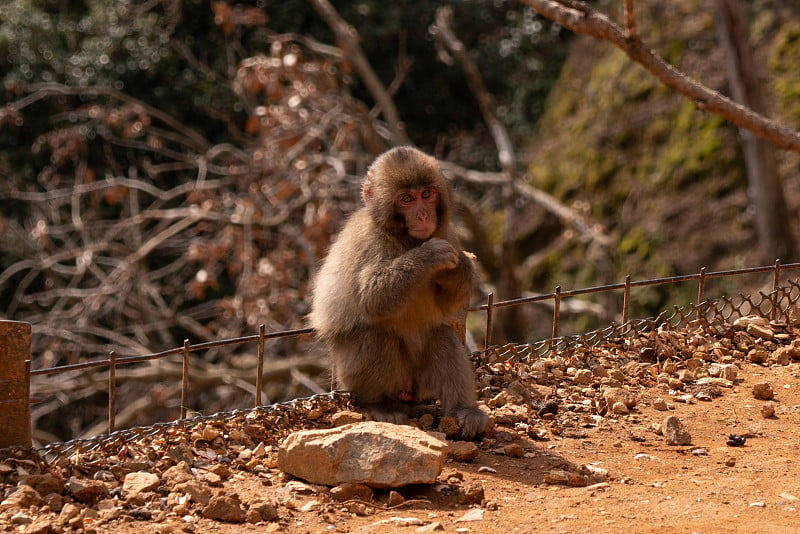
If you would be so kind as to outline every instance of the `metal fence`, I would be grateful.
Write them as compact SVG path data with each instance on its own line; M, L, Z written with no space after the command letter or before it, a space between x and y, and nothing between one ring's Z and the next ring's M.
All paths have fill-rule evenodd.
M704 322L729 321L738 316L756 314L773 319L788 320L800 296L800 283L792 277L800 267L800 263L782 265L779 259L775 265L713 272L701 268L700 273L639 281L633 281L629 275L622 283L564 291L558 286L553 293L495 302L491 293L485 304L473 307L468 311L485 314L486 334L484 348L473 355L480 362L488 362L513 360L525 362L577 344L595 346L606 340L634 335L659 328L676 328L694 321ZM28 392L32 377L103 367L108 368L108 434L94 438L46 445L41 450L46 456L57 457L79 450L92 450L104 444L129 439L134 435L150 435L164 432L178 424L185 426L211 418L240 417L253 411L296 410L318 402L345 402L345 398L333 393L261 407L262 376L266 340L310 334L311 328L267 333L263 324L255 335L195 344L185 341L183 346L148 355L118 357L112 352L105 358L69 365L30 370L29 365L26 374ZM255 376L255 408L186 419L186 400L191 379L190 353L216 347L252 343L257 345L258 358ZM116 395L116 371L119 366L150 361L178 354L182 356L181 401L180 420L146 427L115 431ZM551 337L534 343L492 345L492 334L496 311L501 308L547 302L553 308ZM561 305L564 299L606 293L621 293L622 311L620 320L605 328L578 335L559 336L562 317ZM664 311L654 318L633 320L629 317L633 291L638 288L696 282L697 299L686 307L675 306L672 311ZM712 299L706 298L706 285L710 280L740 277L745 275L761 275L769 290L754 296L739 294L733 297L722 296ZM0 402L0 417L3 408Z

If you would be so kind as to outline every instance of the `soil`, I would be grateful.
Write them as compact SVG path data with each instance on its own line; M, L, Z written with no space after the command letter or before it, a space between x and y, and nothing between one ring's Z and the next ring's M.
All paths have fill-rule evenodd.
M628 364L622 389L635 393L636 403L626 414L617 414L590 391L601 392L610 379L593 376L590 384L558 388L556 415L535 412L542 402L513 396L527 383L527 395L547 392L551 386L533 382L536 372L520 373L518 367L500 364L484 368L484 398L498 422L478 444L480 452L472 461L448 460L437 484L396 488L402 499L394 495L389 507L389 490L375 490L372 501L335 502L329 488L305 484L277 471L269 445L258 469L227 460L220 483L211 484L213 493L236 494L244 509L253 502L274 502L277 518L256 523L234 523L203 518L201 505L187 503L187 509L176 510L164 486L133 503L118 493L111 512L85 513L83 522L62 523L47 505L18 510L0 508L0 530L32 533L37 518L45 518L50 528L36 532L152 533L337 532L414 532L433 531L478 533L515 532L669 533L794 532L800 519L800 480L796 473L800 420L799 349L796 329L772 325L781 338L768 341L729 329L721 336L701 338L689 331L671 340L684 349L674 355L671 369L662 358L652 364L636 361L637 372ZM707 374L717 359L735 363L739 375L730 383L719 380L704 388L681 372L692 367L695 378ZM8 497L31 470L30 463L1 457L3 499ZM659 429L665 417L676 415L692 435L689 445L669 445ZM59 463L63 478L76 475L76 466L91 475L89 456ZM588 351L606 368L611 361L624 362L613 347ZM789 361L759 360L755 353L774 355L779 347L796 348ZM775 394L772 400L754 398L753 385L768 382ZM503 423L517 401L527 408L526 419ZM548 374L577 359L574 353L552 361ZM203 426L194 428L194 454L201 452ZM105 455L103 466L114 472L114 462L123 463L117 455ZM162 459L148 464L157 473L173 463ZM14 513L35 521L12 526ZM745 439L743 446L728 445L732 433ZM624 350L651 357L641 346L629 346ZM230 432L208 444L208 448L226 447L219 440L234 434ZM228 452L255 448L227 443ZM558 382L564 386L575 373L571 369ZM479 493L474 504L463 504L470 493ZM137 443L129 443L126 453L135 457ZM569 481L558 479L558 474L571 473ZM761 411L774 406L773 417ZM655 342L659 352L670 350Z

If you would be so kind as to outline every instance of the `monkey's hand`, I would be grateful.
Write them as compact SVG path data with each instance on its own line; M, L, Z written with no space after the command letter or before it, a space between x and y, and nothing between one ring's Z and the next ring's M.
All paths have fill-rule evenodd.
M431 238L423 243L419 248L420 252L423 253L426 262L434 271L455 269L459 263L459 258L458 251L446 240L439 238Z
M464 439L472 439L477 435L483 432L488 425L489 420L487 414L481 410L476 406L460 409L455 413L461 428L461 434Z

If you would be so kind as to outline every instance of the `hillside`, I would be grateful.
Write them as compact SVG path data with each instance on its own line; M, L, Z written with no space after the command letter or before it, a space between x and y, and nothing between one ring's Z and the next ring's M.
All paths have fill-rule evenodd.
M769 263L775 258L764 258L758 248L737 129L718 116L696 109L693 103L660 84L658 80L610 44L581 35L575 41L527 155L534 184L570 205L582 206L593 219L603 225L615 244L608 254L618 281L628 274L644 278L696 272L702 267L722 269ZM728 94L722 54L715 36L712 1L688 0L679 2L636 2L638 21L643 40L677 68L723 94ZM770 115L796 127L800 126L798 72L788 66L800 60L800 26L788 5L780 9L762 9L750 29L758 62L763 70L761 82L770 100ZM548 289L574 278L574 288L606 280L578 244L571 250L554 252L534 278L534 284ZM800 186L795 177L799 160L796 154L780 152L780 170L792 219L796 221L800 195ZM683 302L683 297L652 295L654 306Z

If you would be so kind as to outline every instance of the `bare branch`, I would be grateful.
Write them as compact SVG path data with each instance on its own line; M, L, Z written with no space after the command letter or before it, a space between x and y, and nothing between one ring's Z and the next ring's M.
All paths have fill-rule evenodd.
M515 172L516 158L514 149L507 130L497 117L495 100L491 93L486 88L476 64L469 55L464 45L452 31L453 14L452 7L446 6L437 10L435 23L430 27L430 31L441 44L450 51L459 63L463 71L472 92L479 104L484 120L487 124L498 149L498 156L502 170L512 176Z
M527 180L517 181L514 185L515 193L536 203L546 210L558 217L563 223L573 228L586 239L594 241L603 246L608 246L611 242L609 237L597 229L594 225L588 224L585 218L574 210L563 204L551 195L527 184ZM474 184L487 185L507 185L507 177L505 173L482 172L464 168L451 162L442 162L441 166L445 173L451 176Z
M777 121L765 117L739 104L689 77L669 64L651 50L647 48L638 36L629 36L606 16L590 9L586 4L572 0L520 0L543 16L573 31L611 42L626 53L630 58L640 64L664 84L694 101L698 109L711 111L718 114L737 126L747 129L783 149L800 152L800 133Z
M333 31L341 47L344 51L346 60L352 62L355 69L364 82L373 98L379 106L392 134L392 142L397 145L410 144L398 112L389 94L381 81L370 65L359 43L358 32L342 18L328 0L308 0Z
M626 34L629 39L634 39L638 38L636 26L635 16L633 10L633 0L624 0L624 16L626 28Z
M196 151L202 153L211 147L210 142L193 130L185 126L181 121L161 110L153 107L129 95L111 88L94 86L90 87L73 87L55 83L47 83L43 84L32 84L25 89L31 92L25 98L8 105L17 111L45 98L55 95L78 96L107 96L126 103L138 106L152 116L160 120L178 132L184 135L187 140L191 140ZM0 117L6 112L0 107Z

